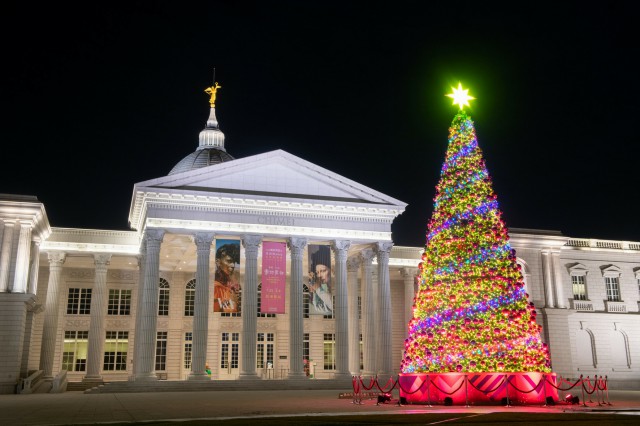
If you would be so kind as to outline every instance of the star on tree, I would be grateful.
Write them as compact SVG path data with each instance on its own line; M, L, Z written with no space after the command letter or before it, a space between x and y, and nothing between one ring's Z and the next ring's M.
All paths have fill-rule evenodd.
M465 105L470 107L469 100L473 100L476 99L468 94L469 89L463 89L460 82L457 88L452 87L453 93L445 95L453 99L453 105L459 104L461 111Z

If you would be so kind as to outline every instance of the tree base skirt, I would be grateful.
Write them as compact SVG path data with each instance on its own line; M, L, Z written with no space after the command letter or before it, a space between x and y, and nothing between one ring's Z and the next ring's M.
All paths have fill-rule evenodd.
M531 405L538 404L542 405L548 402L558 400L556 373L520 372L499 373L495 372L483 373L400 373L398 379L400 397L405 399L407 403L419 404L464 405Z

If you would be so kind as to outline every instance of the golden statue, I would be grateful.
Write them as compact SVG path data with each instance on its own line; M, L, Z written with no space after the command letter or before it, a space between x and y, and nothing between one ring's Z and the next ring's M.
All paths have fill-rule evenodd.
M215 82L214 85L205 89L205 92L210 95L210 105L213 109L215 107L216 95L218 89L223 87L218 84L218 82Z

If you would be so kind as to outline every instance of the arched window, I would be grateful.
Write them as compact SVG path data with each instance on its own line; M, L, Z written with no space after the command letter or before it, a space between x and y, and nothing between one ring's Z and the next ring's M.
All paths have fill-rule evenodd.
M163 316L169 316L169 284L167 280L160 278L159 283L159 290L158 311L158 315Z
M186 283L185 295L185 299L184 316L194 316L195 304L195 297L196 279L193 279Z

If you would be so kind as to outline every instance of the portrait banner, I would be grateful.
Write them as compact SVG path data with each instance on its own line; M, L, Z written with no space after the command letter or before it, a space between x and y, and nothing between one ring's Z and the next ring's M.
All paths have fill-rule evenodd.
M216 239L215 265L216 265L214 284L214 312L235 313L241 313L241 307L240 262L240 240L234 240Z
M286 244L281 242L269 242L265 241L262 245L262 273L261 296L261 304L260 313L271 314L285 314L285 308L286 267Z
M314 315L333 315L333 307L331 255L329 246L323 245L308 245L309 267L309 278L307 286L309 294L309 314Z

